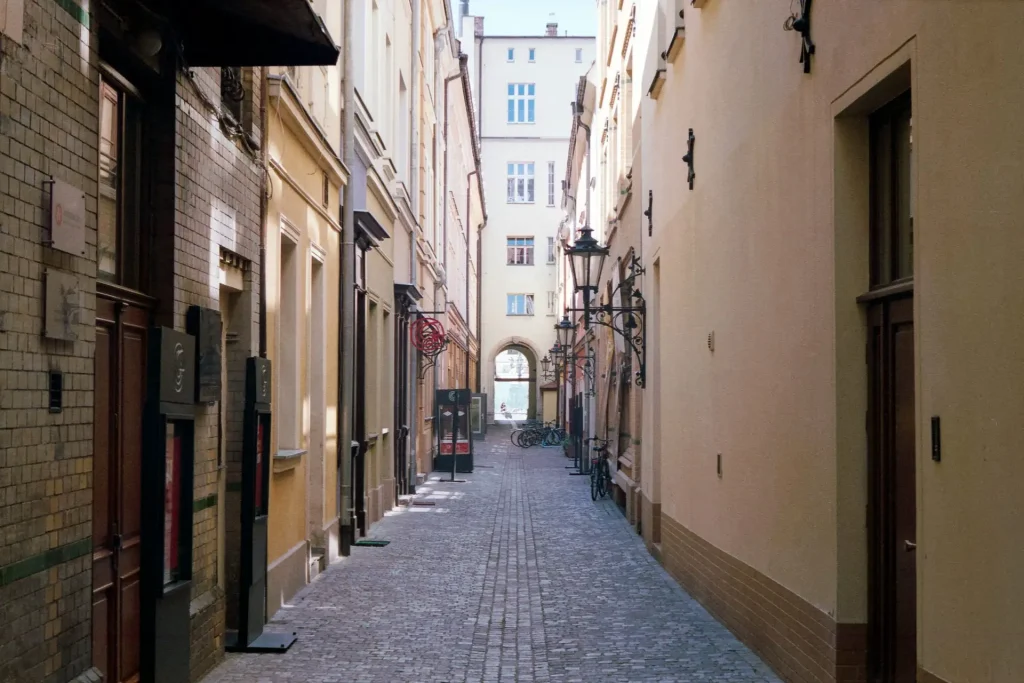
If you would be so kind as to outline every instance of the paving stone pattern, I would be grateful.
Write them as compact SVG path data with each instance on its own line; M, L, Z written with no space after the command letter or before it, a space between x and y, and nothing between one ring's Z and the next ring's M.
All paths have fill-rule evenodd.
M434 501L435 507L410 507L391 513L371 530L371 537L392 541L384 548L354 548L352 556L331 567L277 614L267 630L295 630L300 640L284 655L230 655L203 683L302 683L492 682L531 681L559 683L714 681L718 683L778 683L769 669L674 582L648 553L612 501L591 502L587 477L570 475L560 450L535 448L526 451L510 446L506 432L495 430L478 449L476 470L461 483L445 483L437 472L418 491L417 500Z

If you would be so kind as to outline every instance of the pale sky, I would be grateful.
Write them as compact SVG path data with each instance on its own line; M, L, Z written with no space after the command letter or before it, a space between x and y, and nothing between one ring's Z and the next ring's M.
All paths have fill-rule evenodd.
M559 26L559 35L565 35L566 31L575 36L592 36L596 35L597 7L595 0L469 0L469 15L484 16L484 35L520 36L543 35L548 21L556 21ZM461 5L460 0L452 0L452 9L458 15Z

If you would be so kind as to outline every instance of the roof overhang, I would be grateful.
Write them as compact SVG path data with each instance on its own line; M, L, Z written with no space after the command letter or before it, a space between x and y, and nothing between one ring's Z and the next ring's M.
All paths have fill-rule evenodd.
M387 231L373 215L371 212L364 210L358 210L354 212L357 241L362 241L366 244L366 248L380 244L383 240L391 238Z
M396 299L404 301L408 305L412 305L422 299L422 294L414 284L404 283L394 283L394 290Z
M308 0L164 0L181 36L185 60L191 66L296 66L337 64L339 51L323 22Z

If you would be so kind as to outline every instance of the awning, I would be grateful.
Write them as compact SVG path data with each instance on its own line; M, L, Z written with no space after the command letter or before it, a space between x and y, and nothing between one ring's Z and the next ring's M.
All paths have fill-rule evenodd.
M287 66L332 65L338 62L339 51L328 31L308 0L164 0L171 7L184 45L185 60L191 66Z
M354 210L355 226L357 234L357 240L362 239L367 243L367 246L379 244L384 240L390 238L390 234L387 231L373 215L371 212L362 210Z

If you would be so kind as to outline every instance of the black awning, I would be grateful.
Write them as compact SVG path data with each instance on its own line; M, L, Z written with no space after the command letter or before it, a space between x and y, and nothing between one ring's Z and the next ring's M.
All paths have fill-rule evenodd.
M384 240L390 238L390 234L369 211L361 210L355 210L354 214L357 237L362 237L372 244L378 244Z
M337 64L340 51L308 0L178 0L174 4L178 30L182 36L185 60L191 66L296 66Z

